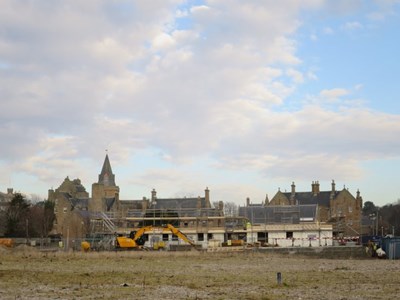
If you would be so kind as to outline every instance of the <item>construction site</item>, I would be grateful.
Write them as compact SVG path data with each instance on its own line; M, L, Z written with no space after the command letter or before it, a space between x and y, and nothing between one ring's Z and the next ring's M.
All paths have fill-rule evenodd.
M272 211L271 206L266 212L272 213L272 220L267 222L256 217L250 218L243 216L230 217L216 216L214 209L183 209L177 210L147 209L146 212L130 210L125 217L117 215L117 213L99 213L90 215L90 232L85 239L91 244L91 249L100 250L109 250L117 248L135 248L142 247L147 249L164 250L184 250L193 247L199 250L217 251L220 247L289 247L316 247L333 245L332 226L328 224L319 224L313 217L307 222L300 222L299 218L300 210L295 211L292 207L275 207ZM136 243L120 242L123 238L133 239ZM275 222L278 217L284 222ZM264 215L263 218L269 217Z
M78 249L78 241L85 241L85 250L138 249L136 248L174 250L181 250L193 248L200 250L218 249L224 247L317 247L334 245L335 238L332 225L320 219L321 211L318 204L300 204L274 205L266 203L259 205L251 204L248 198L245 206L239 207L237 213L226 215L223 201L211 201L210 190L206 188L202 197L160 198L154 188L151 192L151 197L137 200L123 200L119 198L120 189L116 184L108 155L106 155L98 180L92 184L91 197L79 179L70 180L67 176L58 188L49 190L48 199L54 202L56 219L52 233L62 239L62 247Z
M284 224L253 224L245 217L207 216L203 210L203 215L196 217L187 217L173 216L174 212L162 210L153 210L149 209L145 216L129 216L122 218L104 213L100 213L90 218L90 232L86 237L86 241L90 243L92 250L110 250L118 248L142 248L158 250L184 250L193 247L199 250L217 251L220 247L274 247L281 246L304 247L329 246L333 245L332 232L332 226L324 224L312 223ZM126 239L121 245L122 238L131 239L136 242L128 243Z

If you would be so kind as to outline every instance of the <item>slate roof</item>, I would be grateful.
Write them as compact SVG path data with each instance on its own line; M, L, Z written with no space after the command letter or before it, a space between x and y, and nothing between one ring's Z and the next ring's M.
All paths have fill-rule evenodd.
M87 209L88 207L89 198L78 198L72 197L69 193L65 192L61 192L59 193L63 196L70 202L71 206L71 210L75 209L76 208L81 210L83 209Z
M105 198L106 210L109 211L112 207L116 200L115 197L107 197L109 198Z
M150 209L162 210L166 210L178 213L179 217L189 217L212 216L220 216L222 213L218 209L212 208L207 207L206 199L204 198L172 198L156 199L155 205L151 203ZM198 199L200 199L201 206L199 209L197 205L198 203Z
M255 206L239 207L239 216L247 218L253 224L297 224L303 221L315 222L316 218L317 210L317 205L312 204L310 205L303 205L281 206Z
M198 199L200 199L201 204L201 208L206 208L206 201L204 197L202 198L170 198L156 199L155 206L152 203L151 208L160 209L179 209L194 209L198 208L197 203L198 205Z
M77 185L76 186L76 192L86 192L86 191L85 187L81 184Z
M132 209L139 210L143 209L143 200L120 200L119 204L121 205L119 206L125 209Z
M316 204L327 207L330 207L330 203L331 191L322 191L315 195L314 193L310 192L296 192L295 195L296 204L301 205L307 205ZM289 192L284 192L283 194L289 199L291 198L291 193ZM336 197L339 193L337 190L334 197Z

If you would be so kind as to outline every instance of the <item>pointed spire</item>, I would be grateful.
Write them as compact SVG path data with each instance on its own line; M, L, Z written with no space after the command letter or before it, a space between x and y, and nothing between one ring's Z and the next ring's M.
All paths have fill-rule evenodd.
M103 165L101 173L99 175L99 179L98 183L103 184L106 186L116 186L115 181L115 176L112 172L112 170L108 155L108 153L107 152Z

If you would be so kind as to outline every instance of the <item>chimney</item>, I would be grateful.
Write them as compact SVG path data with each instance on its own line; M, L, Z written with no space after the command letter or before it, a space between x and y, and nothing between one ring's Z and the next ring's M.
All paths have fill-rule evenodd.
M315 183L313 180L312 185L312 193L314 196L318 195L320 191L319 188L319 181L315 181Z
M332 185L331 191L333 195L335 192L335 182L333 179L332 182L331 187Z
M359 189L357 191L357 196L356 200L357 206L361 209L362 209L363 201L362 197L361 197Z
M151 193L151 201L152 203L156 201L157 195L156 191L154 188Z
M219 201L218 206L218 208L222 213L224 209L224 202L223 201Z
M292 182L291 189L290 204L293 205L295 204L295 184L296 183Z
M12 193L13 195L13 188L8 188L7 190L7 194L11 195Z
M208 188L209 187L206 187L205 192L205 202L206 208L210 208L211 207L210 198L210 192Z
M294 195L295 193L295 184L296 183L292 182L291 189L291 194Z
M246 199L246 205L247 207L250 206L250 199L248 196Z

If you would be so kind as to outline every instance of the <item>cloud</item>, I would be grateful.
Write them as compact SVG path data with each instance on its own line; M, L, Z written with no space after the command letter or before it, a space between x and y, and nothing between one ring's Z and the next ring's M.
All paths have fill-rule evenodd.
M340 88L337 88L328 90L323 90L319 93L321 97L326 99L329 101L334 101L339 98L340 98L349 94L349 91L345 89Z
M287 75L291 77L296 84L299 84L304 82L304 76L301 72L294 69L290 69L286 71Z
M327 35L331 35L334 34L334 30L330 27L326 27L323 29L323 33Z
M396 17L397 15L396 11L395 6L400 4L399 0L384 0L380 1L374 1L375 6L373 11L369 12L366 16L369 20L374 21L383 21L389 17Z
M352 31L356 30L363 29L364 26L360 23L356 21L351 21L353 22L347 22L341 26L342 29L346 31Z
M400 146L395 137L400 131L400 126L396 124L400 120L399 116L391 116L371 112L367 110L349 109L342 111L328 111L318 106L310 106L294 113L273 113L259 112L266 115L262 118L241 108L243 112L247 113L258 120L249 124L246 134L232 136L222 141L226 147L219 149L219 156L222 161L221 168L232 168L244 170L257 169L263 174L272 177L292 177L312 180L312 174L316 174L353 179L361 177L360 161L376 159L380 157L396 157L395 148ZM383 143L389 147L381 147Z
M206 6L193 6L184 1L83 1L72 4L45 1L21 2L9 0L0 3L0 99L0 138L7 146L0 149L0 162L4 169L35 176L50 186L69 174L92 182L88 169L102 162L105 149L110 149L115 165L130 165L130 159L141 152L157 149L174 169L189 165L207 156L209 170L250 170L264 176L309 175L313 172L341 174L352 178L360 175L360 161L383 156L397 156L393 149L398 149L399 120L397 115L379 114L364 107L356 109L342 102L357 92L340 88L326 89L312 97L316 101L310 102L294 93L302 84L319 79L299 55L296 34L302 25L300 14L302 10L321 9L322 1L292 1L278 2L208 1ZM138 183L151 186L148 182L165 186L167 180L190 190L202 189L209 176L198 173L196 179L152 166L139 177ZM288 112L285 105L291 96L298 105L295 111ZM362 28L361 23L349 23L346 28ZM183 19L190 19L190 26L183 26ZM180 171L192 175L189 167ZM335 109L325 105L329 100Z

